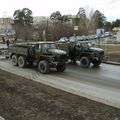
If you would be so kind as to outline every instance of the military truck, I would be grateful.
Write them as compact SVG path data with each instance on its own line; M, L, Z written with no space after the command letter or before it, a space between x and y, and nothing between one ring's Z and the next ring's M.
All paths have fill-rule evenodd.
M66 68L67 57L67 53L61 50L57 49L54 42L30 42L28 43L18 43L13 45L9 47L10 57L12 61L13 65L18 66L22 68L27 66L28 65L34 65L38 66L38 69L40 72L45 74L50 72L50 68L56 68L58 72L63 72Z
M91 63L96 67L100 65L102 61L104 56L104 52L103 49L97 48L94 47L91 42L87 41L79 41L75 42L56 42L57 47L62 50L66 51L68 55L70 60L74 63L76 63L76 61L80 61L80 64L81 66L86 68L90 66Z

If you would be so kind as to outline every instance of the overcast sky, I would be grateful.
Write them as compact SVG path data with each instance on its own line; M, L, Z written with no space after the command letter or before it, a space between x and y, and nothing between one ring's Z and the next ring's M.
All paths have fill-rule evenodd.
M20 9L20 10L26 7L27 8L28 8L33 11L33 16L50 16L53 12L60 11L62 15L65 14L69 14L76 15L80 7L84 7L88 9L93 8L94 10L98 10L97 9L103 13L107 18L107 20L112 21L110 20L120 19L120 0L0 0L0 17L10 16L11 18L13 15L14 11Z

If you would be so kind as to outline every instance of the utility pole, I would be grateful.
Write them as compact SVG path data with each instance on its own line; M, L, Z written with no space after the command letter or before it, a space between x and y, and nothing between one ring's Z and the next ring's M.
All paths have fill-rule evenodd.
M46 23L45 28L43 31L43 40L46 41L47 41L48 37L48 16L46 19L46 22L45 25Z
M48 39L48 17L45 19L47 19L46 24L46 39Z
M43 40L46 41L46 32L47 31L43 30Z

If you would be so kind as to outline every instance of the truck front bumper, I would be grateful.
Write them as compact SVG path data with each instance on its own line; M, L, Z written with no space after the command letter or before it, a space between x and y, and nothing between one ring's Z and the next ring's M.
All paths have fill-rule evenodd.
M59 65L64 65L68 63L66 62L51 62L50 65L51 67L55 67Z

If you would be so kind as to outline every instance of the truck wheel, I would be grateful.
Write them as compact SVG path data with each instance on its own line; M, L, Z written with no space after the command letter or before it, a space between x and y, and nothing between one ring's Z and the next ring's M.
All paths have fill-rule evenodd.
M66 68L66 67L65 63L64 65L60 65L56 66L57 71L60 72L64 72Z
M16 55L12 55L12 64L15 66L19 65L18 64L18 59Z
M38 69L41 73L45 74L49 73L50 69L49 65L47 61L43 60L44 61L40 61L38 65Z
M97 67L101 64L101 60L93 60L92 62L95 67Z
M22 68L26 66L27 62L25 58L26 57L20 56L19 55L18 62L18 66Z
M87 57L82 57L80 61L80 65L85 68L89 67L90 65L90 59Z

